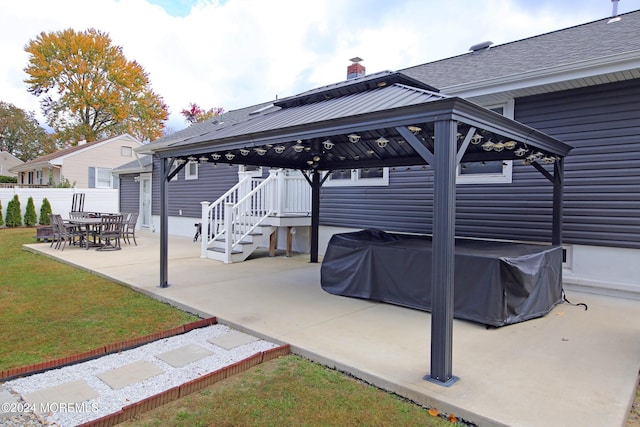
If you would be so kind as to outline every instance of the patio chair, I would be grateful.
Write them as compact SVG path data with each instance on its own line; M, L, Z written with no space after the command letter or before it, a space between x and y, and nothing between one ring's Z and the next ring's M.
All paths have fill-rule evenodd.
M51 214L50 219L52 226L54 235L51 246L52 246L54 241L57 243L55 249L59 249L63 250L66 246L67 240L71 244L78 235L75 231L75 227L69 226L65 224L60 214Z
M52 236L51 240L50 247L53 247L54 243L56 244L56 248L57 250L59 240L60 238L58 227L56 222L55 215L50 213L49 215L48 213L49 221L50 226L51 224L52 230Z
M70 231L75 234L78 238L78 244L82 247L85 236L82 231L82 227L78 225L66 224L68 228L72 228ZM84 218L88 216L87 213L78 211L71 211L69 214L69 219L71 220ZM75 244L75 239L73 239L73 244Z
M129 213L124 223L122 238L127 242L125 243L130 244L130 237L133 237L134 243L137 247L137 242L135 236L135 232L137 221L139 214L137 213Z
M122 236L123 224L123 215L106 215L101 217L101 222L98 227L97 231L94 235L98 240L103 242L102 246L97 248L98 251L119 250L121 249L120 240Z

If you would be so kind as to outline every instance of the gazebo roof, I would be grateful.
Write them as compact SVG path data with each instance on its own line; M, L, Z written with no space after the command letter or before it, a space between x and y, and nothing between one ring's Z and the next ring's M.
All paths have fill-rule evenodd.
M565 156L572 147L536 130L460 98L443 95L435 89L410 78L401 73L387 71L312 90L293 97L283 99L247 114L245 119L228 124L221 123L214 127L203 127L203 132L173 139L169 138L145 146L144 151L166 157L226 163L302 169L332 170L363 167L417 165L428 163L429 155L420 146L433 153L435 121L454 120L458 123L458 148L464 147L460 161L477 161L537 158L552 163L554 159Z

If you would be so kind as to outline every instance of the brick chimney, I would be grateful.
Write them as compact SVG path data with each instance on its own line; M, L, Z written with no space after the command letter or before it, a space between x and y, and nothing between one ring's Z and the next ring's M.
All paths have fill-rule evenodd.
M364 60L358 57L355 57L349 60L353 63L347 67L347 80L353 79L365 76L366 70L364 66L359 63Z

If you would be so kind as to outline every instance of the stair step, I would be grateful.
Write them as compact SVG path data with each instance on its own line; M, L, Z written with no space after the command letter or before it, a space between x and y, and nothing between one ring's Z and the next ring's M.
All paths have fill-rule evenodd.
M215 252L223 253L224 254L225 252L225 248L211 247L207 249L207 250ZM234 250L232 250L232 254L239 254L243 253L242 251Z
M243 241L245 240L238 242L235 244L246 245L251 244L254 242L248 241ZM220 239L217 239L213 242L218 242L222 243L226 242L226 239L222 238L218 238Z

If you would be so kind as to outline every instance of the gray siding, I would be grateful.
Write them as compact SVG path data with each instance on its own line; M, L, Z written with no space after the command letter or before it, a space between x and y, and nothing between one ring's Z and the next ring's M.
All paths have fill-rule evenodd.
M128 213L130 212L139 213L140 195L140 184L134 180L134 177L139 175L137 174L120 175L119 183L120 181L120 193L119 191L120 199L120 212Z
M640 247L640 82L636 80L556 93L551 95L529 97L516 101L516 119L569 143L575 147L567 158L565 168L564 241L569 243L636 248Z
M516 100L516 119L562 140L576 147L565 160L564 243L640 248L640 115L638 109L640 98L640 85L635 81L567 91ZM514 162L513 184L458 185L456 235L464 236L550 242L551 236L552 186L535 168ZM409 170L391 171L389 187L322 188L321 224L350 227L373 227L398 231L431 233L433 171L414 167Z
M198 165L198 180L185 180L185 173L184 169L179 172L177 181L169 181L169 216L178 216L181 208L182 216L197 218L201 217L201 201L213 202L221 196L238 182L238 166L230 167L222 164L215 166L211 163L207 163ZM152 195L152 215L160 215L160 196L159 163L154 159Z

